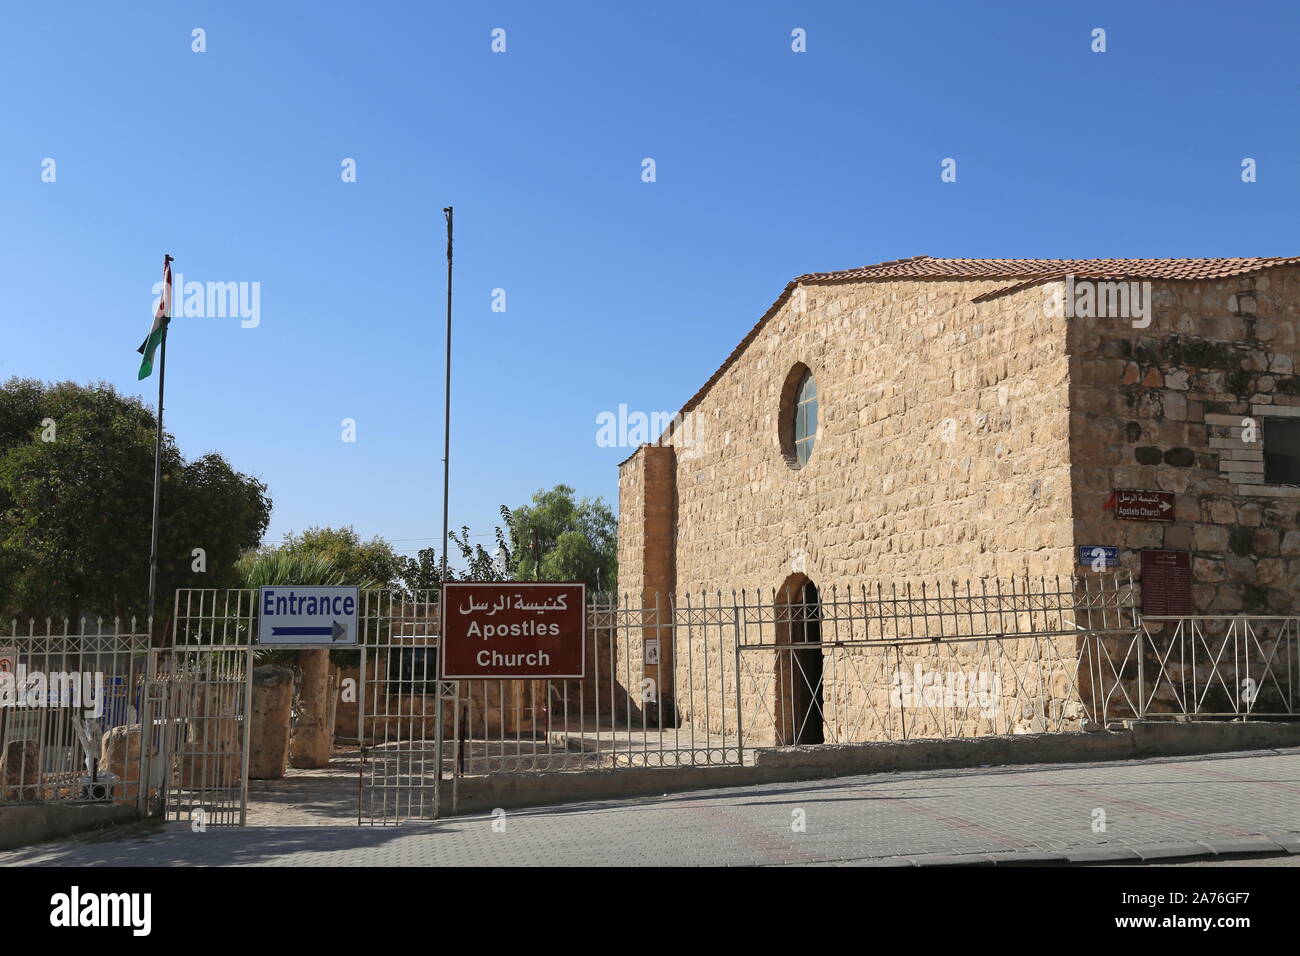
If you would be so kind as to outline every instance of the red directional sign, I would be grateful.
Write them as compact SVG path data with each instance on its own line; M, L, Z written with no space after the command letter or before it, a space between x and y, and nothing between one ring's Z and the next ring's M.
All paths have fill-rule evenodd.
M462 582L443 585L441 674L447 679L516 679L579 678L585 675L585 583L562 583Z
M1121 519L1139 520L1174 521L1175 505L1175 497L1173 492L1126 489L1116 489L1113 493L1115 517Z

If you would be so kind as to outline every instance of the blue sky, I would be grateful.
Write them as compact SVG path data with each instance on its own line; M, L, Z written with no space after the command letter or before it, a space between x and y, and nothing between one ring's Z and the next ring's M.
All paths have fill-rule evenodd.
M216 449L269 484L275 506L270 537L313 524L351 524L410 553L440 533L445 204L457 208L452 523L488 533L498 509L561 481L617 502L617 464L629 450L596 446L596 415L607 410L675 411L694 393L794 275L916 255L979 257L1138 257L1297 254L1300 204L1300 8L1291 3L710 3L224 3L8 4L0 30L0 217L0 375L106 382L154 401L154 380L135 380L163 251L188 281L261 282L260 325L244 329L237 318L177 318L169 338L167 424L188 457ZM957 159L957 183L940 182L940 162ZM1241 182L1242 158L1258 161L1258 182ZM807 53L791 52L792 29L807 30ZM1090 52L1095 27L1106 29L1107 53ZM642 158L655 159L657 182L641 182ZM342 418L356 419L357 442L342 442ZM506 30L506 53L490 51L492 29ZM340 180L343 159L356 159L357 183ZM206 30L207 52L192 52L192 29ZM492 312L492 289L506 289L506 312ZM56 160L56 182L41 182L44 158Z

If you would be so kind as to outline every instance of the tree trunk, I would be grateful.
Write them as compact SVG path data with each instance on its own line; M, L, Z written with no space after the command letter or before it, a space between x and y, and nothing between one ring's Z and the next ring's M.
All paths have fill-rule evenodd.
M290 767L302 769L318 768L327 765L331 757L333 729L330 725L330 665L328 649L300 651L299 660L302 677L299 712L290 747Z

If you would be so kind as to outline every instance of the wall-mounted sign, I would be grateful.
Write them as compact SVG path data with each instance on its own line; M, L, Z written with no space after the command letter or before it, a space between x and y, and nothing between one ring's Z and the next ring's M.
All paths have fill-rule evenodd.
M1175 503L1174 492L1126 489L1114 489L1112 496L1116 519L1174 521Z
M18 662L18 648L15 646L5 646L0 648L0 673L6 673L17 674Z
M1078 564L1097 570L1117 567L1119 563L1119 547L1113 546L1084 545L1078 547Z
M658 665L660 662L660 642L658 638L645 639L643 661L645 665Z
M1188 615L1192 613L1191 594L1191 556L1189 551L1146 550L1141 553L1141 582L1143 613L1147 615L1160 616Z
M443 652L440 656L444 679L512 679L579 678L584 676L586 608L585 584L567 583L458 582L445 584L442 608Z
M358 644L358 619L359 588L347 586L270 586L260 588L258 644L298 647L346 646Z

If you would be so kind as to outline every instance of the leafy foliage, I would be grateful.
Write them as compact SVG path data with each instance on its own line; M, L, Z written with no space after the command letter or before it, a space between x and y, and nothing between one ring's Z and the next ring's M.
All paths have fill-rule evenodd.
M562 580L586 582L592 589L610 589L617 579L617 521L608 505L600 498L575 499L572 487L562 484L535 494L531 505L514 510L511 532L516 563L513 577L517 580Z
M151 541L155 416L139 399L121 395L107 383L83 386L70 382L48 385L32 380L12 379L0 387L0 615L26 617L68 616L75 622L81 615L142 619L146 612ZM183 460L172 436L164 433L162 457L161 528L159 548L158 611L160 625L171 613L170 594L178 587L230 587L239 581L234 566L241 552L257 545L269 522L271 503L264 483L235 471L221 455L212 452L190 463Z
M241 587L254 589L266 586L300 585L305 586L338 586L348 583L333 558L319 553L296 553L281 549L249 550L241 556L237 565Z
M552 489L537 491L530 504L514 510L502 505L500 511L504 527L494 528L496 550L490 553L482 544L471 543L468 525L449 535L461 554L463 568L458 572L449 568L449 579L468 581L514 580L525 581L583 581L592 589L611 589L617 579L617 521L610 508L600 499L575 500L573 488L559 484ZM415 560L408 559L403 577L409 587L437 589L439 581L440 557L435 549L422 549Z
M343 579L337 583L370 588L393 587L397 585L404 569L404 561L392 548L390 544L378 536L363 542L351 525L340 528L311 527L300 534L286 533L282 544L275 549L290 555L317 555L328 559L334 569ZM294 583L305 584L310 582L299 581Z

